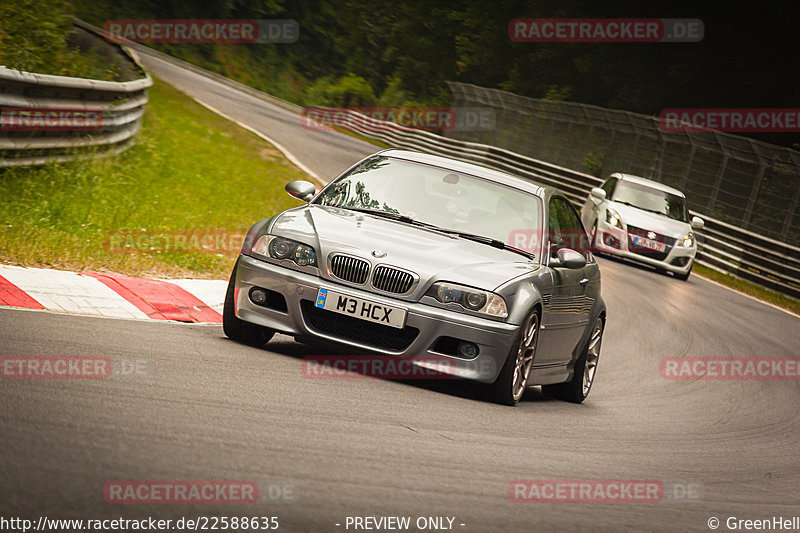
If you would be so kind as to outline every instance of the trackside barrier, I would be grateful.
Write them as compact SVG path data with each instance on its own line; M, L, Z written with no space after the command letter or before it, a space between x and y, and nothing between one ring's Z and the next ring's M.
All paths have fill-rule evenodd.
M558 188L578 207L584 202L591 188L599 185L604 181L594 176L541 161L499 147L447 138L433 133L384 122L350 111L344 120L337 120L337 125L369 138L379 140L389 145L472 162ZM697 263L722 272L729 273L790 296L800 299L800 248L750 232L701 213L691 213L702 217L706 222L704 230L698 236Z
M154 83L132 53L124 47L119 47L120 56L131 63L126 68L142 73L143 77L130 81L116 82L24 72L0 66L0 167L26 166L71 160L84 157L101 157L119 153L132 146L139 128L147 99L146 89Z

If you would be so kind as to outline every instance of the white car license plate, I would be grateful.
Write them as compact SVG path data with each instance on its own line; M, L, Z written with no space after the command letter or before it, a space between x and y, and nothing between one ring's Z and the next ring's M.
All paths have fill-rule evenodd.
M645 248L656 251L660 252L664 251L664 244L660 242L652 240L637 236L633 236L633 244L639 247Z
M316 307L368 321L401 329L405 326L406 310L399 308L380 304L346 295L327 289L320 288L318 292L315 304Z

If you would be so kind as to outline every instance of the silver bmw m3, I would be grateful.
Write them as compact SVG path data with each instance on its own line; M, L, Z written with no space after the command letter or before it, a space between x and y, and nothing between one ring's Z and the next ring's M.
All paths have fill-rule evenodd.
M363 159L319 191L310 182L289 182L287 193L308 203L256 223L249 231L229 282L223 314L224 333L230 338L255 345L267 343L275 332L336 343L358 351L410 359L413 365L428 365L433 357L448 362L436 368L447 375L483 382L494 400L507 405L517 404L528 386L542 385L544 393L579 404L587 397L594 381L607 312L600 291L600 273L578 214L563 195L556 190L494 170L441 157L400 150L387 150Z

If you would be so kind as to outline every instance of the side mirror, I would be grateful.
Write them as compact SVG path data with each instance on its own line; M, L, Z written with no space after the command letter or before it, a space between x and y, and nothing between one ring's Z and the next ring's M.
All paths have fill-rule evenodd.
M691 227L696 230L700 230L704 228L704 220L701 218L697 216L693 216L691 220Z
M602 188L596 187L591 189L590 194L593 199L597 200L597 203L600 203L606 199L606 192Z
M297 199L307 202L311 200L317 191L316 186L308 181L298 180L288 183L285 187L286 192L291 196Z
M551 257L550 262L550 267L555 267L573 269L583 268L586 264L586 260L584 256L577 251L567 248L560 248L557 252L555 257Z

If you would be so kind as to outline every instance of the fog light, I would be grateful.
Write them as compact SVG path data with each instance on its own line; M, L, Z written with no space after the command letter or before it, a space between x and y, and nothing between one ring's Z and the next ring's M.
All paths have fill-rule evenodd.
M259 288L254 288L250 290L249 295L250 299L257 305L262 305L266 302L267 296L266 292Z
M473 343L467 342L463 342L458 345L458 354L462 357L470 359L476 357L479 352L478 346Z
M606 232L603 236L603 241L606 246L608 246L619 249L620 247L620 243L618 239L617 239L612 235Z

